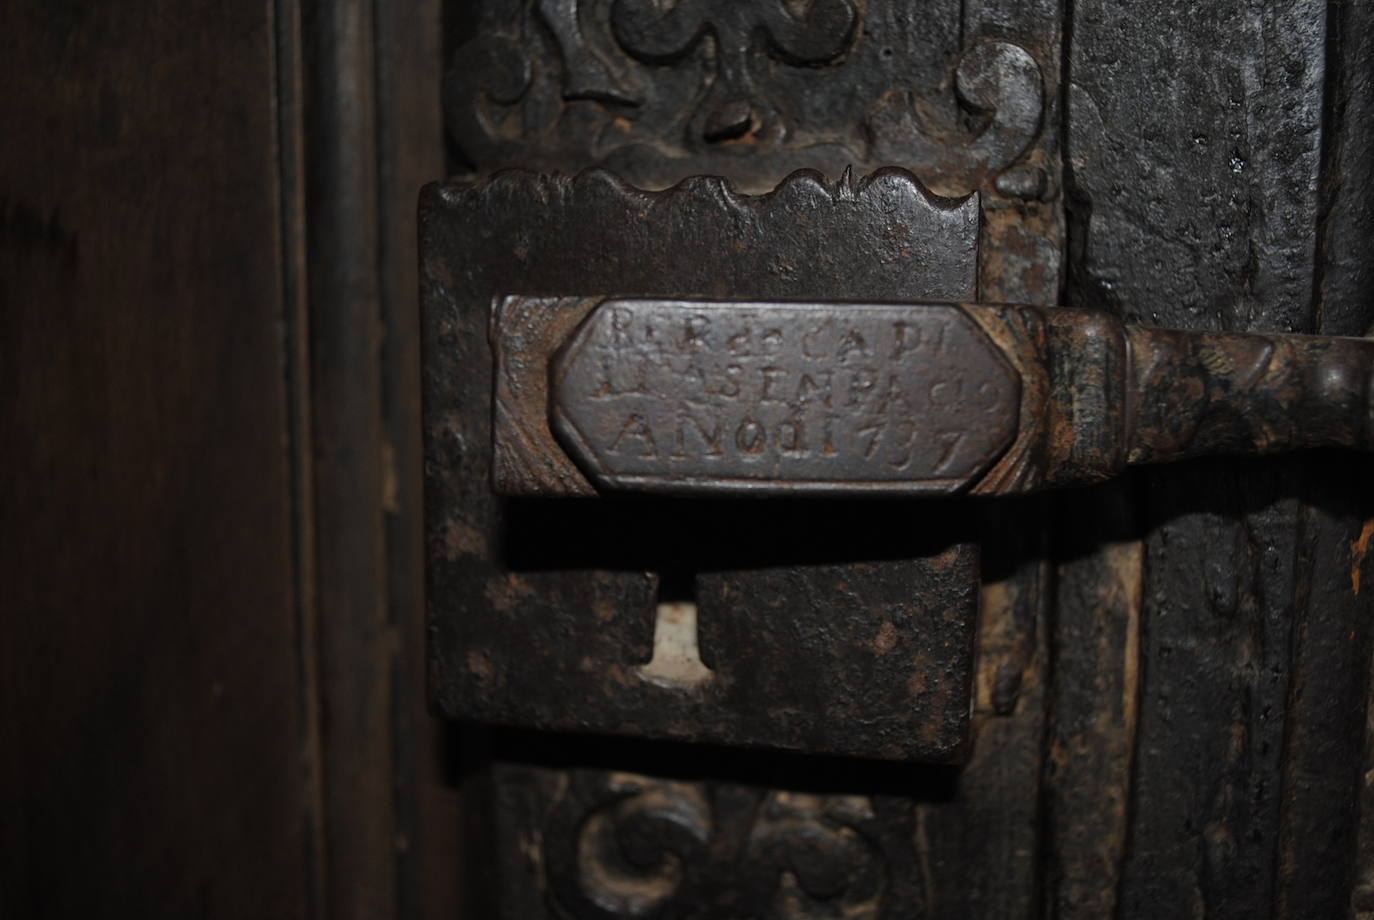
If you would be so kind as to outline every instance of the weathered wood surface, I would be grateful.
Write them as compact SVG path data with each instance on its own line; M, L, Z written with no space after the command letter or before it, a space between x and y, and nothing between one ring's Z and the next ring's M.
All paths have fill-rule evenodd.
M1374 187L1374 146L1364 140L1374 134L1374 9L1366 4L1342 4L1336 7L1328 26L1334 39L1335 59L1328 62L1331 74L1328 84L1329 114L1339 131L1327 147L1323 201L1327 214L1322 241L1325 256L1321 280L1323 326L1370 331L1371 319L1360 306L1374 302L1374 211L1369 206L1369 189ZM1374 915L1374 708L1366 699L1369 715L1365 724L1365 752L1361 771L1356 866L1350 908L1352 916L1365 920ZM1368 515L1350 546L1351 590L1358 583L1362 593L1369 579L1368 536L1374 536ZM1362 470L1349 469L1346 473L1367 481ZM1337 582L1340 598L1349 597L1343 584ZM1343 863L1335 861L1338 872Z
M1139 558L1138 575L1116 565L1097 574L1065 563L1083 601L1061 605L1059 623L1073 637L1100 637L1090 660L1067 650L1057 722L1065 761L1075 745L1096 744L1117 778L1131 777L1123 795L1104 797L1114 821L1090 822L1070 809L1081 797L1061 794L1055 822L1064 826L1053 904L1061 916L1151 916L1165 903L1176 913L1215 916L1343 916L1349 896L1357 766L1363 730L1355 714L1368 676L1368 601L1352 591L1348 551L1367 512L1354 479L1314 457L1304 462L1202 463L1141 475L1104 533L1141 539L1117 543L1123 560ZM1332 260L1350 258L1320 241L1323 200L1341 174L1324 155L1346 130L1329 108L1347 62L1329 37L1328 15L1344 15L1340 7L1313 2L1262 3L1215 3L1189 28L1159 29L1184 11L1167 2L1140 9L1105 3L1075 4L1069 46L1067 148L1071 301L1110 310L1150 302L1148 313L1124 318L1183 328L1361 334L1371 317L1363 316L1332 323L1322 279ZM1120 841L1122 821L1128 830L1105 862L1085 845L1099 831ZM1075 547L1095 534L1086 505L1073 517ZM1092 677L1105 691L1094 705L1074 683ZM1099 606L1117 593L1107 630L1101 630Z

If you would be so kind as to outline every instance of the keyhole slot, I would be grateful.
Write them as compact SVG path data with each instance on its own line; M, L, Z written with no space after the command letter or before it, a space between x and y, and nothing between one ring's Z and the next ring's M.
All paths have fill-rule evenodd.
M698 609L696 601L694 574L687 572L667 572L660 574L652 656L649 662L638 669L642 678L656 685L684 689L698 686L711 678L714 673L700 659L698 633Z

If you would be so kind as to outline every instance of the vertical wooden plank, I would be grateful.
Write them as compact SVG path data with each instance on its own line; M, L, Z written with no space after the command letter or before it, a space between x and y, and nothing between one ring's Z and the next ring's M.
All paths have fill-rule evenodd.
M374 4L369 0L323 0L303 5L307 215L317 596L316 640L324 827L324 914L333 917L390 916L396 908L396 831L392 748L395 740L394 675L397 638L388 603L383 501L381 340L382 324L379 266L379 186Z
M444 175L443 121L441 107L443 12L440 0L376 0L375 11L378 112L379 257L381 321L380 378L383 434L382 471L389 620L398 637L394 689L394 786L398 863L396 917L459 917L462 877L454 868L463 857L460 835L463 816L458 786L449 775L451 728L427 711L424 660L423 553L418 304L419 291L416 204L420 186Z
M306 886L306 917L319 917L324 903L324 816L320 732L320 704L317 650L317 608L308 282L305 227L306 213L303 55L300 0L279 0L274 4L276 109L278 132L278 163L281 185L280 227L283 255L282 295L286 348L287 428L293 446L291 476L295 591L296 655L299 679L300 732L304 753L301 766L306 816L304 846L308 864Z
M459 804L445 774L444 730L425 713L420 496L416 196L421 185L442 175L442 121L439 107L441 10L437 0L347 0L307 4L304 28L306 67L308 213L315 494L317 507L318 655L326 879L324 901L330 916L414 916L447 914L457 896L455 875L437 860L455 858Z
M1139 706L1139 644L1143 551L1133 520L1131 484L1109 484L1080 496L1065 497L1056 520L1056 555L1058 562L1052 636L1053 673L1052 734L1047 760L1050 835L1046 855L1049 915L1061 918L1115 917L1120 873L1129 832L1129 800Z
M1005 507L985 515L983 571L975 679L973 737L970 755L958 773L950 800L918 801L918 846L931 870L927 894L932 917L1035 917L1039 905L1042 809L1041 758L1044 741L1047 680L1046 627L1047 600L1046 533L1038 522L1046 504L1038 500Z
M296 640L290 433L284 372L292 362L283 297L284 261L274 99L274 27L271 5L170 2L59 5L22 0L5 5L0 33L0 118L7 134L0 176L0 606L5 636L0 649L0 912L7 916L292 917L306 910L306 805Z
M1362 475L1363 458L1313 457L1305 467L1304 512L1300 525L1294 672L1289 698L1274 916L1286 918L1346 917L1355 883L1360 791L1364 780L1365 718L1374 605L1363 577L1365 572L1361 536L1374 520L1374 491Z
M1227 2L1199 8L1166 2L1138 9L1094 1L1074 3L1071 13L1067 150L1071 259L1069 292L1076 305L1108 309L1134 320L1178 327L1308 331L1312 328L1325 5L1314 0L1279 3ZM1194 464L1148 475L1143 488L1145 541L1138 738L1130 802L1131 836L1123 861L1118 910L1129 916L1169 904L1175 913L1249 917L1272 911L1290 683L1300 518L1298 463ZM1159 22L1186 21L1191 27L1160 29Z

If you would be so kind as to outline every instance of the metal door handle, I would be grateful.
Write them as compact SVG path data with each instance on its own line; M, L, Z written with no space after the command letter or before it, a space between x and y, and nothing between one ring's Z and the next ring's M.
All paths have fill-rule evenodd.
M589 495L626 490L681 494L1012 494L1108 479L1130 466L1216 454L1259 454L1326 446L1368 449L1374 445L1374 341L1350 338L1181 331L1127 325L1103 313L1015 305L768 303L657 299L509 297L496 304L491 331L496 355L494 483L507 495Z

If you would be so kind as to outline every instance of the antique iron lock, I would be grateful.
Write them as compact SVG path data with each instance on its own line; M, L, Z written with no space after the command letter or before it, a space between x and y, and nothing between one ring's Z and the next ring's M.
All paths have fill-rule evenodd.
M1360 343L1177 334L1134 328L1361 336L1370 329L1370 5L1308 2L1188 4L723 0L461 3L444 103L456 171L472 180L431 187L424 204L429 606L432 700L449 717L539 729L459 731L491 746L492 817L473 852L498 851L503 917L960 917L1345 916L1374 909L1368 714L1374 509L1359 457L1321 451L1263 461L1202 459L1126 472L1109 483L1049 491L1190 453L1258 453L1311 442L1365 444L1367 353ZM895 323L941 323L965 357L925 347L916 364ZM889 764L793 755L789 751L888 758Z
M957 760L967 740L978 574L975 538L956 506L789 501L765 505L727 499L747 495L1011 493L1103 479L1133 464L1239 450L1257 452L1330 444L1369 446L1372 343L1350 339L1179 333L1125 326L1105 315L1014 306L965 306L975 302L978 198L936 199L903 170L884 169L859 182L797 172L768 196L737 196L722 179L698 178L661 193L642 192L601 171L566 179L512 171L482 183L430 187L422 206L426 283L424 320L432 691L446 715L552 729L620 733L903 759ZM671 639L663 586L670 578L694 584L695 633ZM725 496L718 502L548 502L546 496L593 496L604 490ZM654 666L672 653L690 659L687 670ZM770 603L785 588L803 607Z

